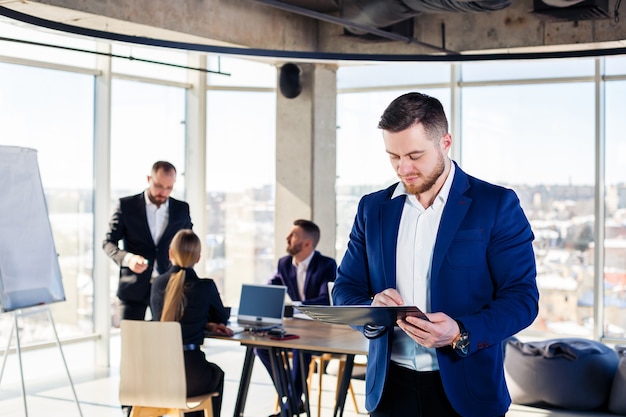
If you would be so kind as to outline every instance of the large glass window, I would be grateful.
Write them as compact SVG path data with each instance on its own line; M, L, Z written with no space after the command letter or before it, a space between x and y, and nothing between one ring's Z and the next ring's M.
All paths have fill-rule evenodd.
M462 134L462 167L469 173L485 180L512 188L517 192L534 232L538 274L537 281L541 293L539 315L530 329L540 331L591 337L593 333L593 300L594 278L593 268L594 218L594 87L592 83L579 83L465 88L462 95Z
M241 283L246 282L265 283L275 269L274 258L275 137L275 92L209 91L207 101L207 161L206 165L207 203L207 229L206 242L209 251L205 266L208 276L215 279L225 305L238 305Z
M149 77L178 82L185 82L187 79L187 71L185 68L188 64L186 51L179 51L170 49L149 47L137 45L116 43L112 45L112 53L115 57L112 62L112 72L117 73L140 77Z
M171 196L180 199L184 196L185 184L185 90L181 88L138 82L114 79L112 83L111 127L111 211L114 210L120 197L141 193L147 186L147 179L154 161L165 160L174 164L177 169L177 180ZM117 301L116 294L119 270L112 260L110 266L110 297L113 303L113 323L117 323ZM96 238L104 239L104 236Z
M215 72L221 72L221 74L215 73L207 73L207 84L212 87L235 87L238 89L242 87L246 87L251 90L262 89L268 89L273 90L276 86L276 69L275 65L259 62L252 60L210 55L207 60L208 69Z
M626 170L623 165L626 160L626 138L623 134L626 130L626 121L623 116L624 108L624 97L626 97L626 81L606 83L606 164L605 181L606 208L604 254L605 258L604 277L604 334L610 337L624 338L626 334ZM621 68L626 74L626 64ZM626 63L626 59L622 59L622 63Z
M92 305L93 291L92 280L93 232L93 180L93 76L10 64L0 64L0 144L37 149L39 167L56 248L58 253L66 301L50 304L60 338L93 332ZM52 336L47 315L35 315L24 320L45 321L47 332L35 325L25 325L21 335L23 344L39 341L50 341ZM8 315L1 315L0 322L3 328L12 324ZM0 331L0 343L6 343L10 327L5 331ZM23 254L27 259L37 259L33 254Z
M340 68L337 74L337 87L339 90L350 89L367 90L365 89L396 89L400 86L411 86L446 83L450 83L450 65L446 63L374 63L376 64L364 65L362 64L345 66Z
M120 196L143 191L147 185L147 180L152 164L158 160L167 160L175 165L179 174L172 194L173 197L181 198L184 194L185 130L185 89L139 82L114 79L112 83L111 138L111 183L112 195L115 200Z
M86 68L94 68L96 55L80 51L96 51L96 44L94 40L68 36L51 30L41 29L33 30L32 26L19 23L10 19L0 16L0 36L7 39L0 41L0 54L17 58L21 58L48 63ZM45 45L53 45L53 47Z
M369 91L339 94L337 98L337 148L336 212L337 218L336 245L336 258L339 263L346 250L350 232L360 198L367 193L386 188L398 181L385 151L381 132L377 127L380 117L389 103L398 96L407 92L406 90L390 89L386 91ZM393 66L385 67L386 71L382 75L379 68L370 66L341 68L338 72L338 78L349 80L361 79L366 86L372 79L381 77L388 80L401 79L409 83L419 81L418 77L411 79L401 78L406 71L405 65L399 67L400 74L396 74ZM441 101L445 108L449 111L449 89L421 89L420 92L435 96ZM357 89L361 87L353 83L353 87ZM367 70L373 71L368 77ZM358 75L352 75L355 71Z
M581 60L572 59L568 60L562 59L546 60L493 61L488 63L482 62L472 62L463 64L463 81L473 82L520 79L537 79L592 76L594 68L594 61L589 59L579 59Z
M622 77L626 77L626 56L614 56L605 58L606 65L605 68L607 75L621 75Z

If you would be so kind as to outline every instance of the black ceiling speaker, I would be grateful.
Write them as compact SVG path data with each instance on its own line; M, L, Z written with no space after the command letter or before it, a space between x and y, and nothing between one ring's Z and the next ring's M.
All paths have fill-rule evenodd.
M291 99L297 97L301 93L302 89L301 80L300 82L301 69L295 64L291 63L287 63L282 66L280 70L279 87L281 92L284 97Z

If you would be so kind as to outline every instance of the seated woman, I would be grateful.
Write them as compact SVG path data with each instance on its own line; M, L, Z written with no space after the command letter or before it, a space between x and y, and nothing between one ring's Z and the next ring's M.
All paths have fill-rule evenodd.
M219 295L215 282L211 279L200 279L192 268L199 261L201 250L201 243L198 237L193 231L186 229L178 232L173 238L170 245L169 256L172 263L170 270L156 278L152 285L150 302L154 320L167 321L177 321L181 323L187 386L187 396L195 396L211 392L218 392L219 396L213 398L214 416L220 417L224 379L224 373L220 367L213 363L207 361L201 347L203 343L205 329L226 335L232 335L232 331L226 327L228 315ZM189 416L203 416L202 412L185 414Z

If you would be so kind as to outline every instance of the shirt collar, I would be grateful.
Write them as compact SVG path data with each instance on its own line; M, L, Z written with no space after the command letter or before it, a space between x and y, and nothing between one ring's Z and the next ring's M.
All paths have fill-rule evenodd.
M447 201L451 187L455 172L455 165L452 161L451 167L445 182L438 194L433 205L437 203L443 204ZM400 196L409 196L403 183L400 181L397 185L392 196L392 200L393 199Z
M303 265L305 269L307 269L310 262L315 253L315 251L313 251L310 255L299 263L299 264ZM296 262L295 257L292 257L292 263L297 269L298 265Z

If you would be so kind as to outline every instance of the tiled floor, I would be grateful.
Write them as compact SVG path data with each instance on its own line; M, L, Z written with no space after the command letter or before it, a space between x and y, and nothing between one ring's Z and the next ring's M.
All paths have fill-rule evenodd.
M0 382L0 416L5 417L44 417L117 417L121 415L118 398L119 368L119 338L115 335L112 339L112 359L110 368L98 369L93 366L94 346L91 341L65 345L63 349L80 407L76 403L59 350L56 346L40 350L23 352L24 382L27 394L26 409L22 397L18 355L13 353L8 355L3 376ZM229 417L233 415L234 406L245 349L237 343L211 340L205 347L208 359L220 365L226 374L222 417ZM258 362L254 368L250 389L245 410L245 417L263 417L274 412L276 397L269 376ZM507 416L512 417L561 417L591 415L586 413L559 412L540 410L514 405ZM321 416L332 416L336 378L325 374ZM361 413L364 409L364 381L352 380ZM352 401L347 398L344 417L357 417ZM312 416L317 416L317 393L314 389L312 393ZM313 379L313 386L317 387L317 380Z

